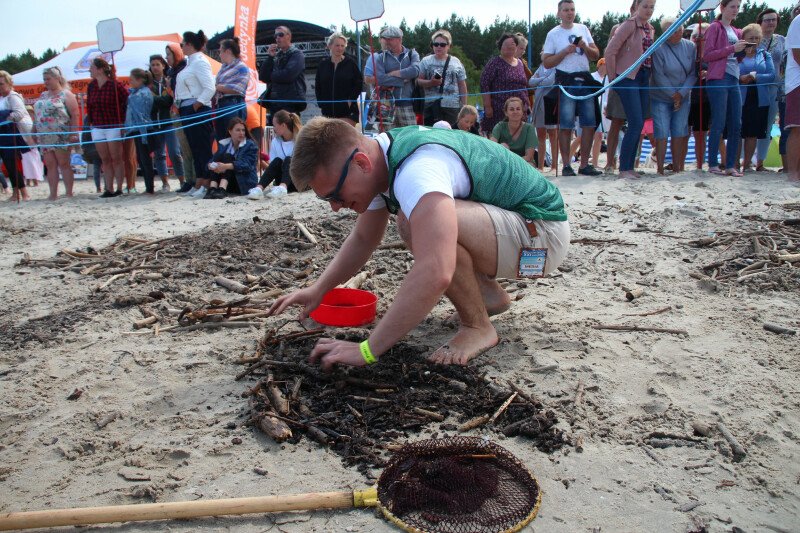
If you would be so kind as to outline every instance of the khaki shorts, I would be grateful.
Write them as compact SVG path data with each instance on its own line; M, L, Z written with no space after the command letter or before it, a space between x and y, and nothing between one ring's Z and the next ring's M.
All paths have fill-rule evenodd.
M496 277L513 279L517 277L519 261L519 255L521 247L540 248L547 248L547 257L545 265L545 274L549 274L561 264L566 256L570 241L570 229L568 221L558 221L538 220L534 221L537 231L537 237L531 237L524 218L519 214L492 205L480 204L486 209L493 223L497 240L497 270Z

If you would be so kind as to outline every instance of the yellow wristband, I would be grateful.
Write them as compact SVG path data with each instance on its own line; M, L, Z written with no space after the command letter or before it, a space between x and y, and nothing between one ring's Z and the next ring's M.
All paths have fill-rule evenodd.
M368 365L373 364L377 362L377 360L371 351L367 340L365 340L359 344L360 348L361 354L364 360Z

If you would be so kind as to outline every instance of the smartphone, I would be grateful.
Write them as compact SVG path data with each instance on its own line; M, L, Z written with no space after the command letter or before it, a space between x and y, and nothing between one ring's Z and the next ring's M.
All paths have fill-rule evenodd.
M442 77L442 76L439 72L435 72L433 77L435 78L433 79L441 79Z
M756 46L756 43L749 43L749 42L745 44L746 49L748 47L752 47Z
M579 45L582 40L582 37L580 36L576 36L574 42L572 43L576 46L580 46Z

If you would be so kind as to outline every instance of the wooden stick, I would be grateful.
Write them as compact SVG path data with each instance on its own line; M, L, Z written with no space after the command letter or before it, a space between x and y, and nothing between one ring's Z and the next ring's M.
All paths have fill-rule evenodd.
M518 396L518 392L515 392L509 396L509 397L497 410L491 417L489 420L489 424L494 424L498 418L498 417L502 415L509 406L514 399Z
M92 254L75 251L70 250L66 248L61 248L61 252L69 256L82 259L87 258L98 258L103 256L96 254Z
M222 276L218 276L214 278L214 283L230 291L235 292L241 294L247 294L250 292L250 288L236 281L226 278Z
M166 268L160 265L141 265L139 266L134 266L128 267L96 273L94 277L102 277L110 275L125 274L138 270L157 270Z
M261 327L261 322L232 322L228 321L226 322L203 322L184 327L180 327L169 330L174 333L194 331L201 329L234 328ZM167 331L167 327L160 330L163 331Z
M797 331L786 327L771 323L764 323L763 326L764 330L779 334L795 335Z
M643 313L635 314L626 314L622 316L650 316L660 314L668 311L672 309L672 306L667 306L663 308L661 308L656 310Z
M681 329L664 328L656 327L649 327L633 325L622 325L600 324L592 325L592 329L603 330L643 332L649 332L666 333L682 335L688 335L688 331Z
M301 233L310 243L315 245L319 243L314 236L302 222L296 220L296 224Z
M741 462L747 455L745 449L730 432L724 424L721 421L717 423L717 427L725 439L729 444L733 453L733 458L734 462Z
M290 411L289 402L274 382L274 377L272 372L268 372L266 381L264 388L273 407L279 414L284 416L288 415Z
M344 288L359 289L364 282L369 278L370 274L367 272L361 272L354 276L343 285Z
M639 287L632 289L625 292L625 296L628 301L632 301L637 298L641 297L645 292L643 288Z
M396 249L402 249L406 248L405 243L401 240L397 241L386 243L379 245L377 249L381 250Z
M282 442L292 437L292 433L291 430L285 422L277 417L274 413L268 412L259 418L258 422L258 426L264 433L272 438L277 442Z
M481 415L470 420L462 424L458 428L458 432L462 433L478 427L488 422L490 418L489 415Z
M524 399L530 404L535 407L537 407L542 404L535 395L530 395L509 380L505 381L520 397Z
M117 274L108 279L108 280L96 288L95 290L98 291L104 290L106 288L117 279L124 277L124 274Z
M445 421L445 416L435 412L420 408L413 408L412 411L417 414L430 418L439 422Z
M553 370L557 370L559 368L557 364L552 364L548 365L540 366L530 369L530 372L535 373L541 373L548 372Z
M576 390L574 401L575 406L580 406L583 402L585 391L585 384L583 380L579 380Z
M159 321L157 316L150 316L148 317L134 322L133 327L137 330L141 329L155 323Z

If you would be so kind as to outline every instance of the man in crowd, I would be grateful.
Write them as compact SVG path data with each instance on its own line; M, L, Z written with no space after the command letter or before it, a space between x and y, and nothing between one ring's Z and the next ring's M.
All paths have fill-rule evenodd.
M576 95L587 94L585 89L575 88L587 84L591 78L589 62L598 60L600 54L586 25L575 23L576 12L573 0L560 0L558 4L558 15L562 23L548 32L542 54L542 62L546 68L557 68L556 83L569 87L567 91ZM594 177L603 173L589 164L596 122L593 98L577 100L571 98L561 92L559 103L559 121L560 131L559 146L564 167L562 172L564 176L576 176L570 164L569 154L572 134L575 124L576 115L580 116L581 136L581 161L579 169L580 174Z
M561 263L568 249L570 232L562 198L558 189L523 159L498 144L467 132L415 126L395 129L373 138L364 137L348 124L335 119L315 118L302 129L296 143L290 171L298 191L309 187L335 211L345 207L359 213L354 228L329 266L313 285L279 298L269 311L278 314L291 305L302 305L301 319L318 306L324 294L360 271L381 241L391 214L396 212L399 233L414 256L414 265L400 286L395 299L368 339L360 343L321 338L312 352L311 361L320 361L326 370L336 363L359 366L373 362L422 321L445 294L455 306L460 327L453 338L429 357L433 362L443 364L465 364L498 342L498 336L488 316L507 310L511 299L495 279L499 277L514 278L527 271L534 276L547 274ZM529 271L529 258L537 255L539 272Z
M418 76L420 71L419 67L420 59L416 50L404 47L402 41L403 33L398 27L386 26L380 31L380 36L385 42L384 51L376 57L375 74L378 86L382 89L391 89L395 101L394 120L387 128L412 125L416 125L416 118L413 108L412 94L415 80Z
M786 100L785 123L785 130L788 135L786 154L787 171L790 181L800 182L800 16L797 16L799 4L793 11L794 16L786 36L786 44L787 58L785 76L785 96Z
M268 96L267 103L270 114L268 124L272 125L272 118L279 110L284 109L298 114L306 109L306 85L304 73L305 67L305 60L303 52L293 46L291 41L292 35L290 29L285 26L277 26L275 30L275 43L269 45L266 58L259 68L259 79L268 85Z

